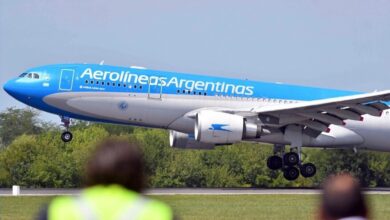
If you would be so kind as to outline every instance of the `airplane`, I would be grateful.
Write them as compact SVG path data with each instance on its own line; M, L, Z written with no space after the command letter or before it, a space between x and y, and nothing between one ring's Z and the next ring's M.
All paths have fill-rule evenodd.
M390 112L389 108L390 90L367 93L284 84L197 75L154 70L138 67L123 67L106 65L102 64L62 64L48 65L29 69L16 78L9 80L4 86L5 91L19 101L38 109L60 116L65 129L61 136L64 142L72 141L73 135L69 130L71 119L75 119L165 129L169 129L169 142L172 147L186 149L212 149L216 146L232 144L243 141L268 143L273 144L273 154L268 157L267 166L273 170L281 170L285 178L291 181L297 179L301 175L306 178L314 176L316 172L316 166L309 162L303 163L302 147L362 149L381 151L390 151L389 137L390 133Z

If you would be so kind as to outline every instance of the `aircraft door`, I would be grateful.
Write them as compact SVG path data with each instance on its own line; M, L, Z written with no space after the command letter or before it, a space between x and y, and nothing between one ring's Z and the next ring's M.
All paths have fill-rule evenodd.
M149 77L148 88L148 98L151 99L160 99L161 101L162 95L162 81L160 78L156 77Z
M59 90L67 91L71 91L72 90L74 74L75 71L72 69L61 69L59 85Z

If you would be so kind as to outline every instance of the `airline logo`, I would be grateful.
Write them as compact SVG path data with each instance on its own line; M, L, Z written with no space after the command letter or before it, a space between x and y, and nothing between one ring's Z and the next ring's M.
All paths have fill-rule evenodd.
M131 73L130 71L123 71L119 72L98 70L93 70L90 68L86 68L80 76L83 80L86 77L91 80L109 80L113 82L117 82L134 84L138 84L145 85L150 83L150 85L160 85L165 87L169 87L173 86L177 89L184 89L192 91L208 91L215 92L228 93L240 95L253 95L253 91L254 87L250 86L235 84L231 84L223 82L214 82L198 80L192 80L175 77L167 77L151 76L140 74Z
M232 131L225 128L225 127L230 125L226 124L211 124L211 128L210 126L209 130L216 131L223 131L232 132Z

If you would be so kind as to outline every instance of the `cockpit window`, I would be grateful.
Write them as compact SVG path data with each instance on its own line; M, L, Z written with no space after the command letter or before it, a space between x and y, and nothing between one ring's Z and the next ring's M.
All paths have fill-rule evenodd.
M23 73L18 77L24 78L37 79L41 78L40 77L39 73Z
M22 75L21 73L19 77L23 78L24 77L29 73L22 73Z

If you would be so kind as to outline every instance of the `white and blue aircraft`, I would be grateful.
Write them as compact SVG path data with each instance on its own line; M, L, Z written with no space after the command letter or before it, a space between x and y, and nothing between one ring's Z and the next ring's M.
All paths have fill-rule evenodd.
M381 151L390 151L389 137L390 133L390 111L387 103L390 99L390 91L381 91L366 93L261 82L159 71L136 67L129 68L95 64L60 64L33 68L4 84L4 90L16 99L32 107L61 116L66 130L61 137L64 142L72 141L72 134L69 130L70 118L86 120L166 129L170 129L170 145L177 148L192 149L211 149L218 145L225 145L243 141L263 142L274 144L274 154L267 159L268 168L275 170L281 169L288 180L295 180L300 174L305 177L311 177L317 172L314 163L302 163L301 158L301 147L367 149ZM290 150L285 152L285 145L290 145Z

